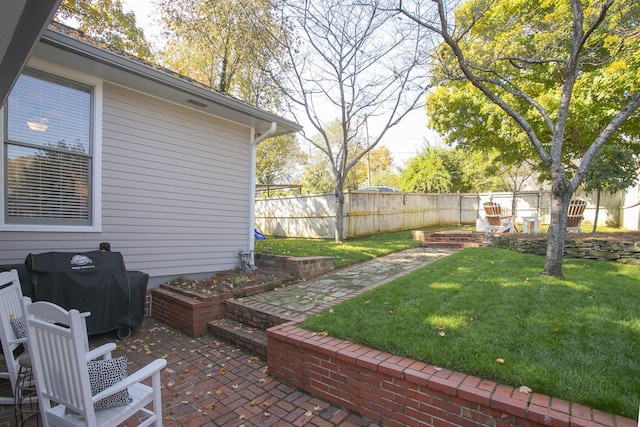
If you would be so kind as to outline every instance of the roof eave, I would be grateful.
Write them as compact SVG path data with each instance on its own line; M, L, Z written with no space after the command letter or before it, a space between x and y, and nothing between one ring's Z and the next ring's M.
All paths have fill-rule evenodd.
M183 93L188 96L197 98L197 100L211 103L247 118L246 124L255 128L258 134L265 132L271 125L271 123L276 123L277 129L273 136L299 132L303 127L294 122L250 105L236 99L203 87L198 86L186 80L172 76L164 71L158 70L142 62L134 60L118 54L84 42L59 32L48 29L44 33L41 41L56 48L64 50L107 66L133 75Z

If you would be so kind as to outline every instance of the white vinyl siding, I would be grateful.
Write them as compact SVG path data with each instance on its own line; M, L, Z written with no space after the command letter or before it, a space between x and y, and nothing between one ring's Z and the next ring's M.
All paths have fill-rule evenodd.
M205 114L111 85L105 85L103 129L103 236L105 241L111 241L113 249L123 252L129 269L155 269L155 275L161 276L213 271L236 267L238 263L238 250L247 247L249 228L250 186L250 129L217 119Z
M105 82L102 93L102 117L101 189L95 188L101 195L101 232L85 233L59 233L5 232L0 243L0 263L22 263L28 252L96 250L100 242L110 242L112 250L122 252L128 270L141 270L151 275L150 287L167 277L208 273L238 267L238 250L247 250L252 230L249 223L251 200L251 128L217 118L208 114Z

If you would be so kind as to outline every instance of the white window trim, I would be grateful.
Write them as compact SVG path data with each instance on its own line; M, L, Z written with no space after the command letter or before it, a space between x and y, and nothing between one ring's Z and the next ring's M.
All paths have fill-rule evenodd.
M25 224L5 224L4 174L6 157L4 153L4 136L3 140L3 151L0 161L0 171L2 179L2 197L0 197L0 231L59 232L63 233L74 232L102 232L102 127L103 81L97 77L44 61L36 59L31 59L26 67L55 75L69 80L91 86L93 90L93 116L92 127L93 131L92 162L92 212L91 225L83 226L76 226ZM5 120L4 107L0 111L0 133L4 135Z

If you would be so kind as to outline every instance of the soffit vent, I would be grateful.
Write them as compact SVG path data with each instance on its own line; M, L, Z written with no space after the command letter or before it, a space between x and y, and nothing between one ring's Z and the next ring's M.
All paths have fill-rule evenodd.
M192 104L201 108L204 108L208 105L201 102L197 101L193 99L189 99L185 102Z

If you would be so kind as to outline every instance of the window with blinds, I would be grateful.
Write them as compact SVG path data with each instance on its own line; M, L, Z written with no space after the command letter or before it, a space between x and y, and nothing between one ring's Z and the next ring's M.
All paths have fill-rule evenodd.
M17 81L6 103L5 150L5 224L91 225L92 114L92 88L42 73L26 71Z

